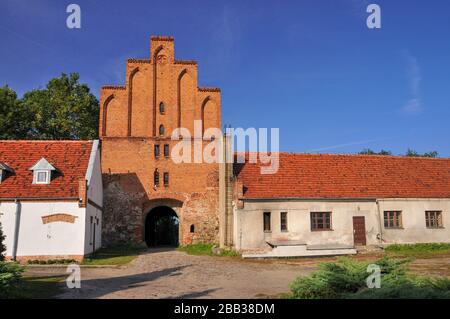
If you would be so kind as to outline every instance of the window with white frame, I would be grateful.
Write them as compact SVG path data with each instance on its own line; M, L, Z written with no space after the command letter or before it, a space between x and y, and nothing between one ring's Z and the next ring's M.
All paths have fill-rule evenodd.
M37 184L48 184L50 183L50 179L51 171L43 170L37 170L39 171L34 171L34 183Z

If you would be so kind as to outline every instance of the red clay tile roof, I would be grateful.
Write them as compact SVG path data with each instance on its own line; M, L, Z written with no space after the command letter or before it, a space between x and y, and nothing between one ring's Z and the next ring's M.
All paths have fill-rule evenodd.
M305 154L296 154L280 153L280 167L277 173L272 175L260 175L260 163L233 164L235 173L244 186L244 198L333 198L337 199L342 198L450 198L450 159L440 159L409 157L359 155Z
M85 178L87 168L93 143L92 141L0 141L0 162L6 163L15 173L8 173L7 178L0 183L0 198L78 198L78 193L79 179ZM52 173L52 179L50 184L33 184L33 172L29 170L42 157L48 160L58 171Z

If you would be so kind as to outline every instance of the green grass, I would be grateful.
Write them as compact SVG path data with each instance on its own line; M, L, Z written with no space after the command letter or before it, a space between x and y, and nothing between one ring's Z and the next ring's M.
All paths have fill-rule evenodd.
M221 249L219 254L214 254L212 250L216 246L213 244L192 244L190 245L186 245L180 246L179 245L178 250L186 253L190 255L203 255L214 256L229 257L233 257L240 256L240 254L234 250L230 249Z
M390 245L385 248L386 253L390 256L401 257L416 257L420 258L435 257L441 255L445 255L450 254L450 244L446 243L423 243L421 244L396 244Z
M12 299L46 299L51 298L62 292L62 286L61 282L65 281L66 276L53 276L51 277L23 277L16 285L12 290L8 297Z
M123 265L127 264L136 258L140 253L147 248L143 246L137 246L124 245L120 246L117 246L105 248L102 248L96 252L93 256L83 259L82 265L96 265L100 266L105 265Z

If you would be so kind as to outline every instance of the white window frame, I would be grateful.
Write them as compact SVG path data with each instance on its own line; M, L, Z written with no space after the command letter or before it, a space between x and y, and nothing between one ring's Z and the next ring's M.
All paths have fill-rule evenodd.
M49 170L36 170L32 173L34 174L33 183L36 184L48 184L50 183L51 171ZM45 173L45 181L40 181L39 182L38 177L40 173Z

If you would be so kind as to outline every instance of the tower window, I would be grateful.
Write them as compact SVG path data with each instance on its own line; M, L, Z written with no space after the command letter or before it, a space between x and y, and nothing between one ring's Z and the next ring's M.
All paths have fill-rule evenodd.
M160 125L159 128L159 134L160 136L164 136L165 132L164 127L164 125Z
M280 230L283 231L288 231L287 222L287 212L281 212L280 215Z
M154 154L156 158L160 156L160 146L157 144L155 144L154 147Z
M168 172L164 172L163 176L164 182L164 186L168 186L169 184L169 174Z
M163 102L161 102L159 106L159 108L160 114L164 114L165 112L165 106Z
M157 168L154 173L154 184L155 186L159 186L159 172Z
M195 227L193 223L191 226L190 224L190 233L194 233L195 231Z
M165 157L169 157L169 146L170 145L166 144L164 146L164 155Z

